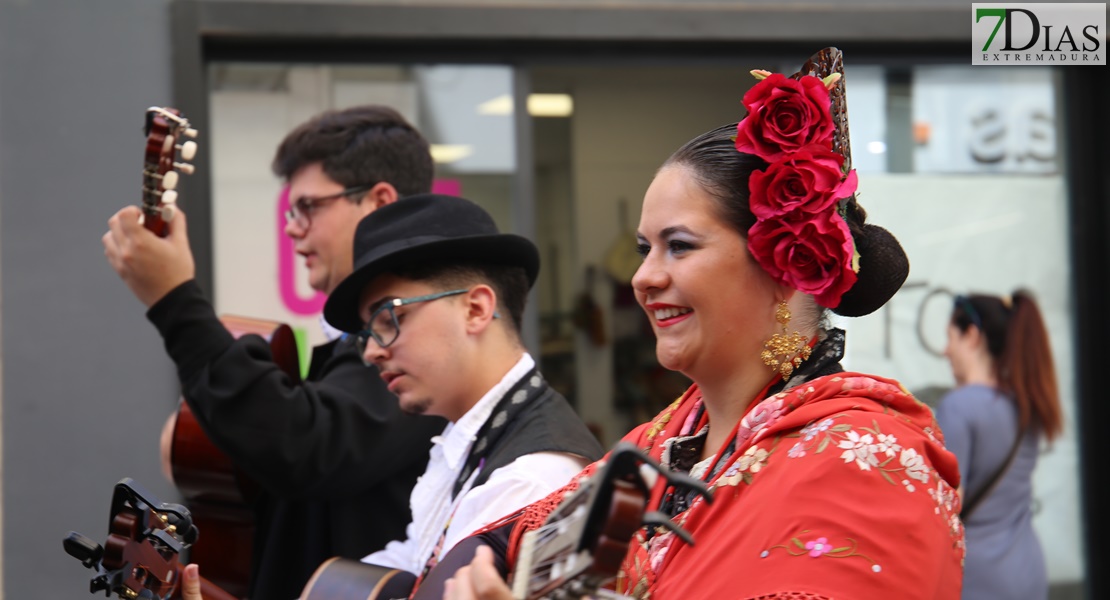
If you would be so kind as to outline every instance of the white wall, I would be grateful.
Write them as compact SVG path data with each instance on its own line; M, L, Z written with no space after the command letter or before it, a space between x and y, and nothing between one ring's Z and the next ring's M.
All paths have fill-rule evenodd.
M919 324L922 305L931 289L946 288L956 293L978 292L1005 295L1020 287L1031 289L1040 305L1050 337L1065 417L1065 435L1041 456L1034 478L1034 496L1042 507L1033 521L1043 545L1051 581L1082 580L1083 563L1076 418L1077 402L1073 362L1072 284L1070 280L1064 183L1059 176L944 176L875 174L860 178L859 193L871 221L894 231L910 258L911 269L907 284L879 313L846 321L848 350L845 368L897 377L911 392L930 386L950 386L954 383L947 361L927 351L918 339L918 326L933 349L943 349L944 331L951 308L951 296L934 295L925 308L923 321Z
M676 68L642 67L585 68L563 73L567 86L575 98L576 111L572 123L573 193L577 257L572 290L582 292L586 265L598 265L599 274L594 291L595 299L605 310L605 323L613 340L612 287L601 269L604 257L621 232L619 200L627 200L627 228L636 229L643 196L658 167L684 142L717 126L736 121L743 116L742 95L755 82L746 73L757 66L734 66L715 68ZM581 333L577 335L576 352L579 391L578 408L586 421L601 423L606 443L613 443L633 425L630 415L618 415L612 405L614 393L612 346L596 347Z

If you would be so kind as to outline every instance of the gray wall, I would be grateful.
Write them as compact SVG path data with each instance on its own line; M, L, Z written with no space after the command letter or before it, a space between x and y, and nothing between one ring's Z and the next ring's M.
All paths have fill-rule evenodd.
M148 105L170 103L169 0L0 0L0 271L2 275L3 543L4 597L29 599L86 598L91 572L63 552L61 541L71 528L103 542L108 530L109 503L114 482L129 475L170 500L173 489L162 479L156 458L159 427L177 397L172 369L143 310L104 260L100 239L108 219L119 207L139 202L143 112Z

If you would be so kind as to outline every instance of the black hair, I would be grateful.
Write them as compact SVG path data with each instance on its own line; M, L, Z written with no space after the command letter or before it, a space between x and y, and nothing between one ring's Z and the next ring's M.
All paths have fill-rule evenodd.
M287 180L303 167L319 161L327 176L346 188L388 182L403 196L430 192L432 184L434 169L428 141L394 109L381 105L364 105L341 110L333 110L322 113L297 127L286 136L279 146L272 164L274 174Z
M392 274L405 279L429 283L446 289L472 286L478 284L486 284L492 288L497 298L497 306L500 311L509 316L510 329L518 338L522 329L523 315L530 286L525 269L521 267L485 263L464 262L460 263L434 263L409 266L391 270Z
M698 183L715 199L719 217L746 239L756 219L750 208L749 178L754 171L765 169L770 165L758 156L737 151L735 141L738 123L731 123L699 135L673 153L663 166L682 166L688 168ZM897 292L908 273L908 260L896 239L886 230L866 222L867 214L854 195L847 200L844 215L857 250L861 256L857 281L832 311L844 316L860 316L878 309Z

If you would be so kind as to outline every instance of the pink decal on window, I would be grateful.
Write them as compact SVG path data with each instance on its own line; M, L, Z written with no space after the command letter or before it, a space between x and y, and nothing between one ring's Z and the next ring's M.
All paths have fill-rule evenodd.
M298 315L313 315L319 313L322 309L326 299L326 295L320 292L315 291L308 297L302 297L298 292L295 279L295 261L297 257L292 239L284 233L286 222L285 214L290 206L288 186L283 186L277 204L276 220L278 244L278 286L282 301L285 307L291 312Z
M461 196L461 182L456 179L438 179L433 181L432 193L453 196Z

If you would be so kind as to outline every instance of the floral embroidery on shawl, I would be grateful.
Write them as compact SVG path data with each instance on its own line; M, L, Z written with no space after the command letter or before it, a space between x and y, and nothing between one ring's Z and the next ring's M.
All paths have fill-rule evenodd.
M771 555L771 552L780 549L795 557L806 556L813 558L851 558L856 557L864 559L870 563L870 570L875 573L879 573L883 570L880 565L867 556L858 552L856 539L846 538L843 545L837 546L824 536L816 537L809 530L804 530L789 540L790 545L780 544L763 551L760 556L766 558Z
M766 465L771 453L759 446L751 446L732 466L728 468L716 482L714 488L726 485L735 486L740 483L751 484L755 475Z
M787 434L784 438L803 438L793 445L788 452L789 458L801 458L811 454L820 454L834 444L836 449L843 450L840 455L845 464L853 464L863 471L875 471L890 483L895 484L892 474L898 475L902 484L912 493L916 489L911 480L916 480L928 485L932 475L922 456L913 448L903 448L894 435L882 433L878 423L872 420L872 426L857 429L847 424L834 425L836 419L846 415L837 415L808 425L795 434Z
M658 435L666 428L677 409L690 394L688 391L673 402L659 415L654 419L645 436L649 446L656 436Z
M757 482L761 475L796 461L821 461L816 468L821 470L849 468L862 475L877 477L888 485L898 486L905 493L926 496L961 555L963 543L954 488L919 451L922 440L939 445L941 441L930 412L897 383L857 374L825 376L771 396L755 404L741 420L734 439L735 449L728 463L710 483L716 499L740 498L741 489ZM884 572L884 566L846 529L820 527L804 530L755 551L764 558L779 552L792 557L855 559L863 563L864 571L874 574ZM654 588L683 541L662 528L652 536L642 530L633 538L633 547L623 568L616 590L642 598ZM647 429L649 439L640 439L646 449L659 451L665 441L690 432L693 412L700 407L700 392L694 387L684 397L686 408L671 406ZM697 499L673 520L684 527L699 513L716 508ZM912 444L900 439L900 434L887 428L883 423L897 423L917 432ZM722 496L725 488L736 492ZM953 478L951 465L947 477Z
M736 585L735 569L745 569L744 585L736 592L743 598L784 598L806 593L815 598L857 593L860 598L893 593L887 586L911 584L946 592L958 587L964 535L959 521L958 476L954 457L942 448L942 436L929 410L893 381L859 374L841 373L813 379L757 402L737 426L731 452L721 453L720 466L709 470L708 483L715 499L711 504L697 496L672 519L692 534L698 544L693 548L663 528L639 529L635 534L615 584L616 591L642 599L669 600ZM693 385L679 400L625 438L658 459L671 441L704 427L700 390ZM885 540L896 532L887 524L855 509L847 520L833 508L821 508L829 500L839 500L841 506L876 506L915 528L923 543L910 549ZM510 538L510 567L515 561L511 553L522 532L540 524L552 508L577 485L573 484L520 514ZM653 490L648 510L657 509L666 491L660 486ZM856 503L857 494L881 492L883 501ZM771 493L782 485L805 492L801 497ZM781 520L779 506L801 519L796 526ZM800 571L781 562L807 559L810 565ZM892 501L891 493L906 494L908 502ZM706 536L709 531L744 533ZM809 502L808 508L795 509L798 501ZM937 552L943 542L952 553ZM824 477L843 470L846 476ZM758 485L767 476L771 484Z

